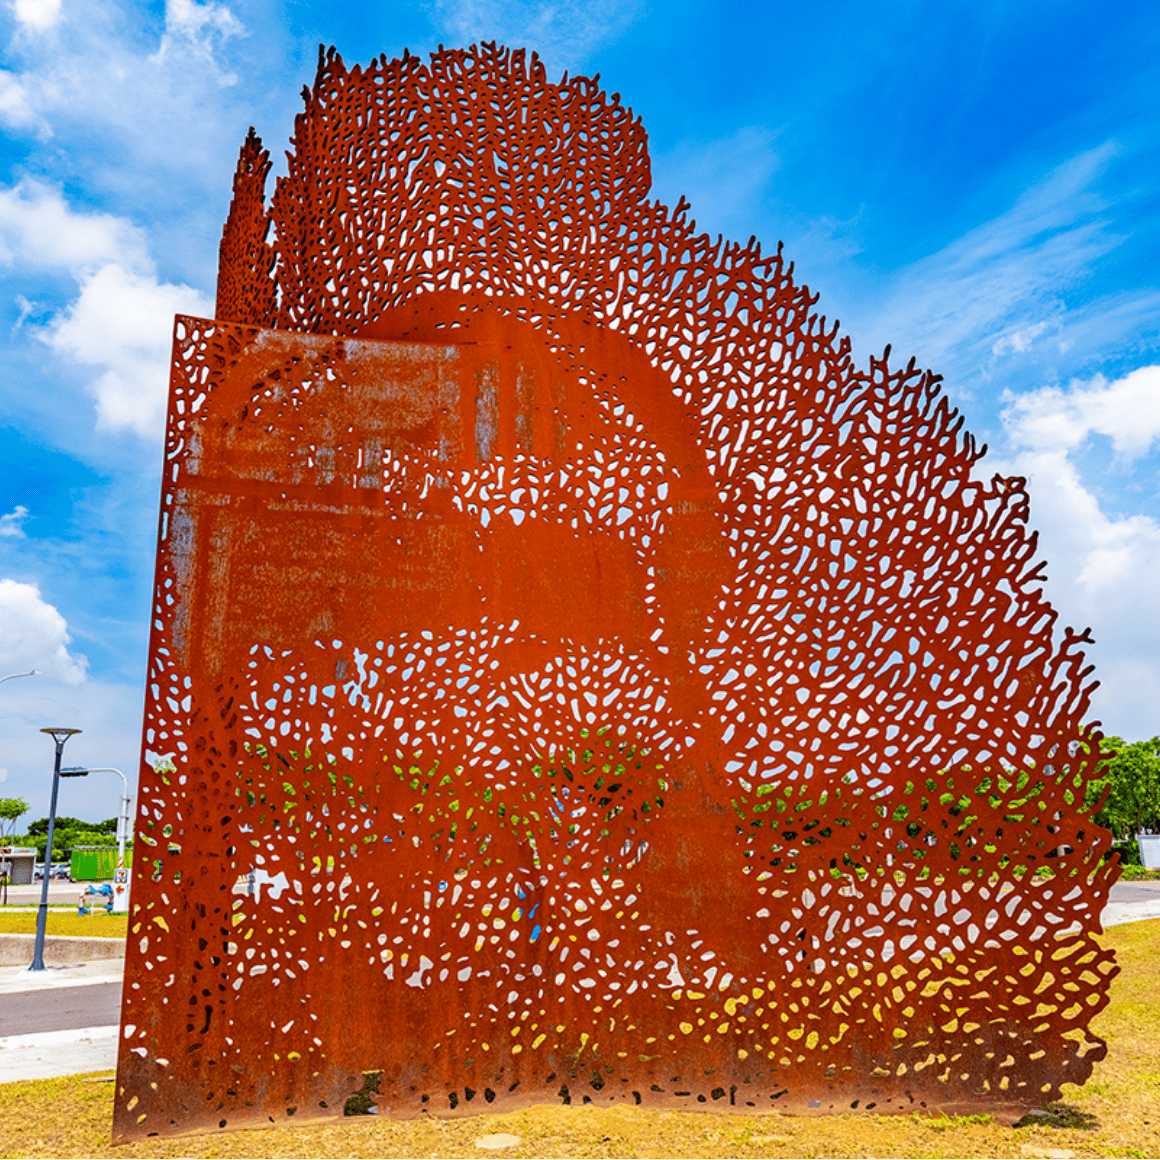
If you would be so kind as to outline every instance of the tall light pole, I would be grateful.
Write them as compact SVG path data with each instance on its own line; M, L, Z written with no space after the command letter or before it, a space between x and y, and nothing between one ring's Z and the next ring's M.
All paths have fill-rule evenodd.
M44 970L43 953L47 921L49 880L62 756L64 747L69 738L82 730L67 728L44 728L40 731L51 735L55 743L55 760L48 827L41 900L38 912L34 957L30 969L34 971Z

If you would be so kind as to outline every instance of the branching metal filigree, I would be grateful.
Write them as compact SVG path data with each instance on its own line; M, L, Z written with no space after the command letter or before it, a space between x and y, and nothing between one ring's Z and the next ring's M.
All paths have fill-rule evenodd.
M699 235L686 210L652 202L645 131L632 113L584 77L550 83L537 59L488 45L348 69L333 51L322 60L269 208L263 198L269 159L252 133L242 149L222 251L216 320L177 319L138 829L154 860L135 885L116 1116L118 1139L338 1115L369 1072L392 1115L461 1115L546 1100L736 1109L998 1110L1039 1102L1086 1078L1104 1046L1086 1028L1105 1003L1113 958L1094 941L1111 876L1100 864L1109 839L1082 809L1098 733L1081 725L1090 692L1078 634L1054 640L1021 479L976 480L977 449L930 373L877 360L863 371L781 256Z

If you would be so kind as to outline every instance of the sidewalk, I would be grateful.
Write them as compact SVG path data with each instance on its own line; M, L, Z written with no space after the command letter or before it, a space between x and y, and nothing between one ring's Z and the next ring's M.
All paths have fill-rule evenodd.
M116 1067L118 1024L100 1027L57 1031L0 1037L0 1083L53 1078L89 1072L114 1071Z
M33 972L28 969L28 965L0 967L0 996L16 993L59 988L66 988L122 981L125 959L120 957L85 963L75 963L47 965L44 971Z

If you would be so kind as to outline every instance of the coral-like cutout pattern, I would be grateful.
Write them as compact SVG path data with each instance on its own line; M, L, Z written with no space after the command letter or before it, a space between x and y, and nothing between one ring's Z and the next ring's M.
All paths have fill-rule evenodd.
M262 197L268 159L252 133L243 148L223 244L217 320L177 319L137 835L149 848L135 882L115 1121L116 1139L336 1116L359 1090L394 1115L462 1115L549 1100L728 1109L1017 1110L1085 1080L1105 1048L1087 1030L1116 969L1094 938L1115 867L1101 865L1110 840L1082 808L1100 733L1081 724L1091 691L1077 633L1054 634L1021 479L976 480L977 450L930 374L876 360L863 372L780 256L699 236L684 214L650 201L646 138L638 120L586 78L550 84L536 58L487 46L351 69L325 55L268 212Z
M275 288L271 275L276 256L266 240L270 227L264 204L264 187L271 165L268 154L251 128L242 148L234 178L233 197L219 253L219 270L230 275L220 277L215 313L220 318L265 318L274 310Z

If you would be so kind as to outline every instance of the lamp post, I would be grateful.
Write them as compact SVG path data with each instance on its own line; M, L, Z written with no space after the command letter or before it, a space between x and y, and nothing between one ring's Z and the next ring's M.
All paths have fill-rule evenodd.
M42 895L38 913L34 957L30 969L36 971L44 970L43 953L47 919L49 879L55 824L59 784L61 773L61 762L64 746L70 737L82 730L67 728L45 728L40 731L51 735L55 743L55 758L42 887Z

